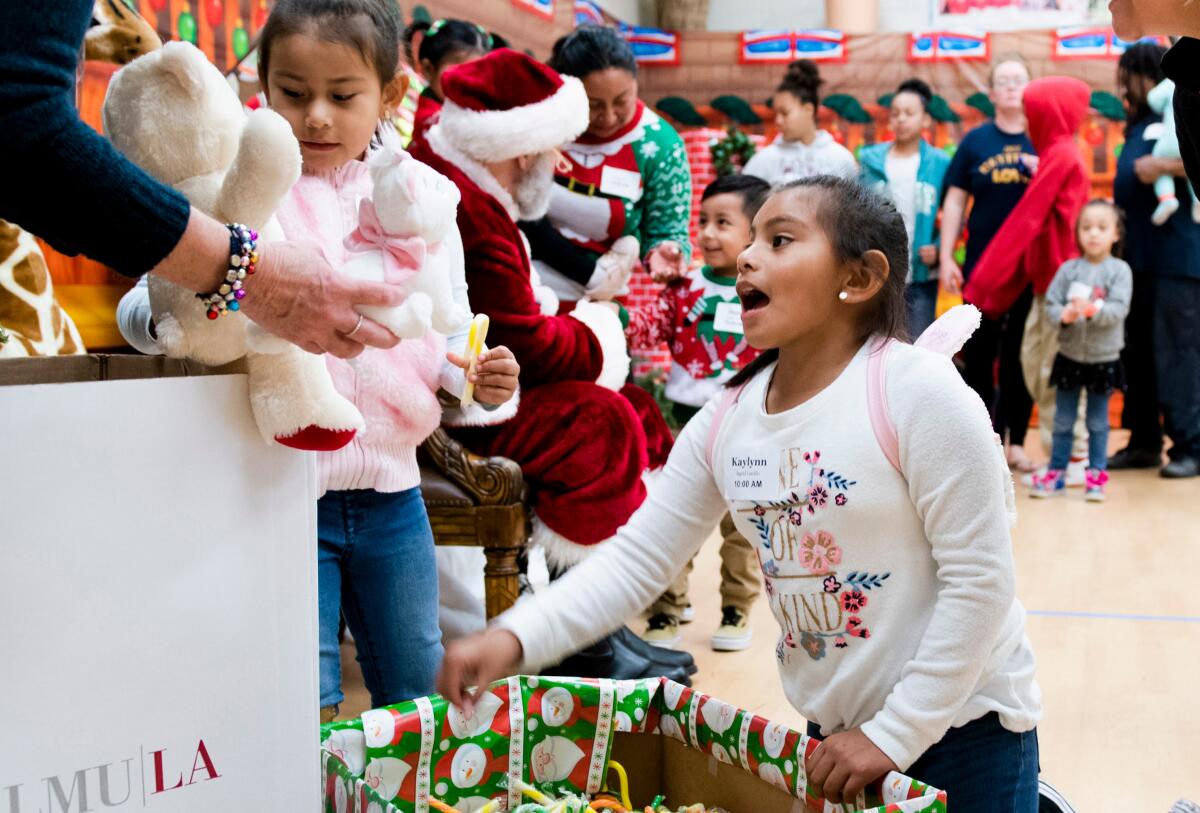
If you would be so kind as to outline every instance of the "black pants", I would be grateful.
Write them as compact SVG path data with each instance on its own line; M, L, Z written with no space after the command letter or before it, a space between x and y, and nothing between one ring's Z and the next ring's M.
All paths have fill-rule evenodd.
M1127 379L1122 416L1122 426L1131 432L1128 448L1157 455L1161 452L1163 436L1159 413L1158 380L1154 349L1155 275L1136 272L1133 276L1133 290L1129 314L1125 326L1125 345L1121 356Z
M594 273L597 255L593 252L578 247L551 225L546 216L536 221L520 221L518 225L529 242L532 259L542 261L562 275L579 284L586 286Z
M992 416L995 431L1003 438L1007 432L1011 445L1023 445L1032 413L1033 401L1025 386L1020 359L1021 345L1026 321L1032 302L1032 289L1027 287L1005 316L998 320L983 319L979 329L966 344L963 351L964 375L967 384L981 397Z

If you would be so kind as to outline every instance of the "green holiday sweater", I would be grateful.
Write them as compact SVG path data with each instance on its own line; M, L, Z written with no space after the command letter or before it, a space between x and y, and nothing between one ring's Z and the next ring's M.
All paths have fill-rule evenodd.
M683 141L670 124L640 103L632 121L614 135L601 141L584 137L563 150L571 164L570 171L560 174L549 214L550 220L560 232L578 246L598 254L605 253L616 239L629 234L638 238L643 256L658 244L672 240L690 257L689 223L691 211L691 174Z

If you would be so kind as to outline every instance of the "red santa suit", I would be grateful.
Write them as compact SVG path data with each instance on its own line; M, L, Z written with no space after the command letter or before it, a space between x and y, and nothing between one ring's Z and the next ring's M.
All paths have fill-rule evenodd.
M630 367L621 321L615 306L583 301L568 315L547 314L536 297L528 253L517 223L519 207L484 164L544 152L576 138L588 124L588 101L579 80L561 76L525 55L502 48L479 60L451 69L442 77L445 102L438 119L412 147L412 154L456 183L462 195L457 217L464 244L466 274L472 311L490 316L489 344L510 347L521 366L522 395L517 416L501 426L453 429L455 436L476 453L505 456L518 462L532 490L534 513L533 541L543 546L552 565L565 567L581 559L590 547L613 536L645 498L642 476L650 461L641 415L654 403L641 391L620 394ZM661 464L666 452L658 435L655 450Z

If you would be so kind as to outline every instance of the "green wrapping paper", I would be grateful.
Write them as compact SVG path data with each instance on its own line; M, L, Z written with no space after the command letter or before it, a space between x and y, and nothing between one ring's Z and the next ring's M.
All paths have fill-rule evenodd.
M322 810L326 813L427 813L431 796L466 813L474 813L494 797L505 801L509 810L519 804L518 793L509 790L510 780L519 778L551 796L592 795L603 786L615 733L670 737L727 765L737 766L803 802L810 811L849 811L850 807L834 807L811 792L804 769L804 755L815 749L817 742L792 730L665 679L622 681L532 677L515 677L495 683L479 698L471 718L437 695L366 712L360 718L322 726L324 788ZM869 813L945 813L946 794L895 772L862 795L853 809ZM674 805L705 800L671 800Z

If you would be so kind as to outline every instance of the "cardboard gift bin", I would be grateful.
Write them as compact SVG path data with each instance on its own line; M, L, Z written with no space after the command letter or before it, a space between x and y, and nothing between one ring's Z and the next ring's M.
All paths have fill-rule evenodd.
M877 813L946 813L946 793L895 772L862 794L853 805L835 806L815 796L807 784L803 757L818 746L810 737L666 679L622 681L517 676L496 683L480 698L470 719L437 695L363 713L360 718L322 726L323 813L426 813L431 797L466 813L475 813L492 799L500 799L510 811L521 801L512 780L526 781L552 797L593 794L605 788L616 790L618 772L608 770L612 760L628 772L630 799L638 811L662 793L671 809L698 802L736 813L778 813L871 811Z
M0 811L161 810L183 813L248 810L269 796L271 810L308 810L320 786L318 746L311 735L318 722L316 607L316 477L313 455L265 443L251 416L245 374L222 374L166 358L77 356L0 360L0 643L0 706L5 724L0 736Z

